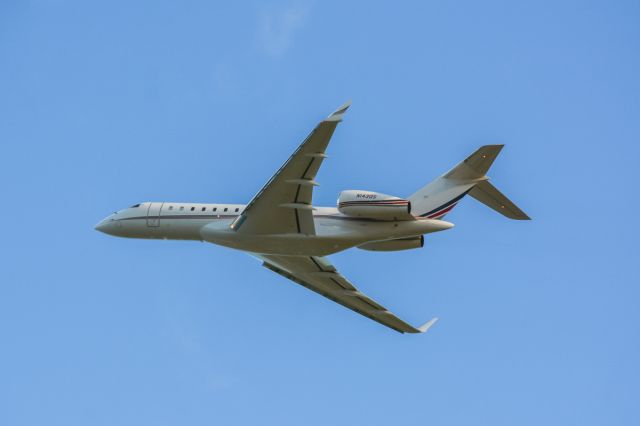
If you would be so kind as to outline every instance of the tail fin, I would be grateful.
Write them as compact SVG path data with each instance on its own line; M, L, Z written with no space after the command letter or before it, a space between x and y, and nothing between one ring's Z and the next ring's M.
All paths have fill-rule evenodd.
M513 219L526 220L531 219L505 196L501 193L488 181L487 172L502 149L504 145L487 145L481 147L463 161L442 176L427 185L409 197L414 215L433 219L440 219L453 209L460 200L467 194L505 216Z

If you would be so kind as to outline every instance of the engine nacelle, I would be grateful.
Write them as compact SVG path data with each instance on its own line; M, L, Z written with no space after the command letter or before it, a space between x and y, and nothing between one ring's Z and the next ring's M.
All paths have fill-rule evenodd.
M357 247L361 249L372 251L396 251L420 248L424 246L424 237L422 236L389 240L367 243Z
M360 190L347 190L341 192L338 199L338 210L343 214L348 216L386 220L403 220L411 219L411 206L410 201L389 195L375 192Z

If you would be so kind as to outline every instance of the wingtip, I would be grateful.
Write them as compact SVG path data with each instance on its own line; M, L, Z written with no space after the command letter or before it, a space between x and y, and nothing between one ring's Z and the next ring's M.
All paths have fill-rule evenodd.
M344 103L337 109L331 114L329 116L326 121L339 121L341 120L343 115L351 105L351 100L349 100Z
M439 319L438 317L433 317L433 318L417 328L417 329L420 333L424 333L430 329Z

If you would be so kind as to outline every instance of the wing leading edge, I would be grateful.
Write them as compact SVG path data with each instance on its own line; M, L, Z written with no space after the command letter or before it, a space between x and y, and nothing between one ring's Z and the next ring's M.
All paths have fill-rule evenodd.
M384 307L362 293L342 275L335 268L326 258L313 256L295 256L255 255L263 261L263 266L319 294L354 311L401 333L425 333L439 318L434 318L419 327L415 327L405 322L393 314Z
M320 122L291 156L248 204L241 215L231 224L231 228L238 232L257 234L269 234L300 233L310 235L315 235L315 229L312 210L312 195L314 186L318 185L315 178L325 156L325 152L334 131L346 111L350 107L350 102L346 102L327 118Z

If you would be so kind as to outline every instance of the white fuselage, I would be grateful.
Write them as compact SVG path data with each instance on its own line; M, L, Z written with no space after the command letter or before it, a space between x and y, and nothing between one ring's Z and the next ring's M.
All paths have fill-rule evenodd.
M146 202L114 213L96 225L96 229L110 235L133 238L207 241L216 244L245 251L268 254L324 256L369 242L416 236L452 228L453 224L442 220L419 218L415 220L390 221L349 217L340 213L336 208L326 207L315 208L313 213L316 235L292 234L248 234L235 231L229 226L243 211L246 205L232 204L205 204L162 202Z

